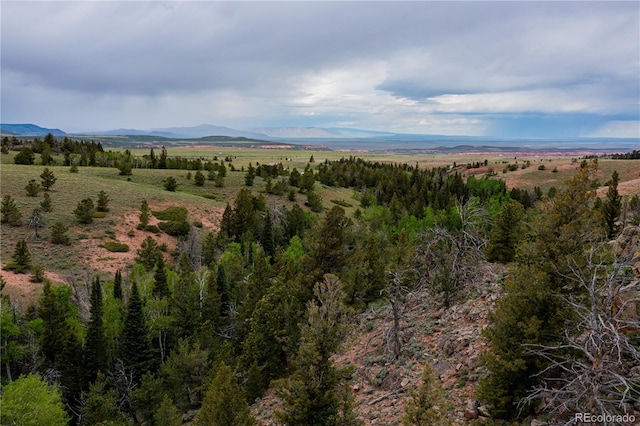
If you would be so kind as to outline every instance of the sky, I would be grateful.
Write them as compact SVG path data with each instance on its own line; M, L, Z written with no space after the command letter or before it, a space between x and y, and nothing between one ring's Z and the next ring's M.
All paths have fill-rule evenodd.
M164 2L114 1L42 2L0 1L1 41L0 119L4 123L28 123L71 131L129 128L145 129L210 124L245 129L272 127L345 127L401 133L509 137L640 137L640 2L531 2L331 1L247 2L198 1Z

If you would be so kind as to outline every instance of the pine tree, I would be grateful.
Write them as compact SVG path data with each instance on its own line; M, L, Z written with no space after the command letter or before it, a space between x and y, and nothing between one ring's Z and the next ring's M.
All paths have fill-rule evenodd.
M443 409L443 405L445 396L439 379L435 371L428 362L426 363L423 370L422 379L422 384L415 390L411 394L410 398L405 407L405 414L402 420L404 426L448 426L453 424L447 417Z
M120 269L118 269L115 274L113 292L113 297L118 300L122 301L123 296L122 289L122 277Z
M109 389L108 385L108 381L104 373L99 372L96 377L95 381L89 386L89 391L84 394L82 410L82 418L81 425L91 426L101 424L127 424L125 415L119 409L117 405L118 395L116 389Z
M157 259L154 275L154 286L152 292L153 297L160 299L166 297L170 297L170 291L167 282L167 278L165 268L164 258L161 253Z
M156 242L152 237L148 236L142 243L140 247L137 251L137 256L135 259L136 262L142 264L147 271L151 271L156 264L158 259L162 255Z
M177 182L175 178L171 176L170 176L166 178L164 185L165 190L172 192L175 192L177 188Z
M5 195L2 200L2 203L0 207L0 211L2 215L0 222L3 223L7 223L12 226L21 226L21 216L20 212L15 203L15 200L9 195Z
M21 273L25 269L29 267L31 263L31 257L27 242L23 239L17 242L14 251L12 258L14 263L17 267L15 272Z
M493 416L500 418L512 418L518 415L525 415L534 408L531 404L517 405L541 379L540 373L548 365L548 361L533 354L527 345L547 345L557 343L567 332L567 321L570 314L566 300L576 291L575 285L569 278L585 264L585 257L589 247L602 240L605 234L601 212L594 208L595 194L594 176L597 169L597 163L586 163L565 183L565 187L557 192L555 199L541 205L541 212L531 225L532 233L518 245L515 260L504 283L505 294L496 304L495 310L489 316L491 323L483 332L492 349L483 359L490 375L482 380L477 390L478 400L489 405Z
M48 192L46 192L43 199L40 204L40 207L43 212L51 212L52 210L52 203L51 198Z
M180 426L183 424L182 417L173 403L170 397L165 394L161 403L158 409L154 415L154 424L157 426Z
M93 201L91 198L87 198L80 201L74 211L79 223L84 224L89 224L93 222L93 214L95 213L95 209Z
M217 372L203 401L202 408L198 417L200 423L212 426L250 426L255 424L255 420L251 417L249 406L245 400L242 390L238 384L231 368L223 363L217 368Z
M349 312L344 305L345 296L341 289L342 285L336 276L327 274L322 282L317 283L314 289L315 300L308 304L308 322L302 329L299 350L294 363L296 369L293 375L282 382L282 386L278 390L278 395L284 400L282 410L276 413L277 419L290 426L315 425L332 425L350 423L358 423L352 410L352 404L345 404L346 372L335 367L330 357L339 347L347 331L346 325Z
M43 321L43 333L41 337L41 349L46 361L48 365L54 365L62 345L62 334L59 332L65 327L66 317L64 310L52 289L50 281L46 280L43 288L43 292L38 305L38 315Z
M256 174L255 169L251 163L250 163L244 178L245 182L245 186L253 186Z
M205 183L206 178L205 177L203 173L199 170L197 171L196 172L194 178L194 184L197 186L203 186Z
M198 291L195 284L194 275L189 258L185 251L182 255L179 261L179 277L175 285L170 305L172 315L175 319L175 325L176 333L179 338L186 338L193 335L199 324L199 314L198 310L199 304L198 295Z
M263 248L265 255L273 261L275 256L275 243L273 227L271 213L267 211L263 220L263 227L260 242Z
M520 223L523 218L525 213L522 205L517 201L511 200L504 204L502 210L496 217L487 247L487 260L494 262L508 263L514 259L515 255L516 247L520 239L522 232Z
M45 191L49 191L49 190L55 183L57 179L49 168L45 168L41 174L40 176L41 180L41 184Z
M70 245L70 239L66 233L69 229L67 225L62 222L55 222L51 229L51 241L53 244L57 244Z
M217 289L219 295L221 300L220 311L221 316L226 317L228 314L231 301L231 296L226 273L224 266L220 264L216 275Z
M135 382L139 383L143 374L150 370L153 360L150 343L148 337L148 329L146 323L138 288L135 281L131 288L131 293L127 307L122 334L121 347L121 358L127 371L132 374Z
M31 179L25 187L26 192L28 197L37 197L38 194L41 188L40 184L35 181L35 179Z
M102 288L99 277L97 275L91 286L90 301L90 317L88 325L84 353L85 379L85 384L92 383L96 379L98 372L104 371L107 365L106 344L103 321L103 311Z
M139 228L143 229L143 230L147 228L149 224L149 208L148 204L146 200L141 201L139 220L140 222Z
M110 202L109 197L105 191L101 190L98 194L97 201L97 205L96 210L99 212L108 212L109 210L108 206L109 200Z
M619 175L617 171L614 171L608 186L607 195L602 207L607 235L608 238L614 238L617 232L619 227L616 223L621 214L622 206L622 202L621 197L618 191Z

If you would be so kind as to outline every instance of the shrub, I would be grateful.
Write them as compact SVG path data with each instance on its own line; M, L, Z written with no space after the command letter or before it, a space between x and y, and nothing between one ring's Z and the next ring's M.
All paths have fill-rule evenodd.
M27 196L32 197L37 197L38 194L41 188L40 184L35 181L35 179L31 179L27 185L25 187L26 193L27 191Z
M164 186L165 190L173 192L176 191L177 187L177 183L176 179L170 176L165 181Z
M95 212L94 204L92 198L86 198L79 202L74 212L80 224L89 224L93 222L93 216Z
M538 166L538 170L542 171L546 170L546 166L543 164L542 164Z
M126 244L115 241L108 241L103 244L104 248L111 252L128 252L130 247Z
M185 221L179 221L181 222L173 221L168 221L166 222L160 222L158 225L161 230L168 234L172 236L180 236L189 234L190 227L189 223Z
M62 222L57 222L53 224L51 232L51 242L54 244L59 244L68 245L70 244L70 240L66 233L69 227Z
M152 213L157 219L162 220L175 221L186 220L187 214L187 209L184 207L175 206L171 206L161 211L153 211Z
M39 283L43 282L45 278L45 272L43 267L39 265L33 265L31 269L31 273L30 282Z

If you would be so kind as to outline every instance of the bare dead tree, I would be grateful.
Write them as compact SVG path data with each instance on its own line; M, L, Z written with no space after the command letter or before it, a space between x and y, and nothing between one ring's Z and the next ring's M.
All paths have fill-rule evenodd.
M28 239L31 240L35 240L40 238L38 231L46 226L46 222L43 215L43 211L39 208L34 208L32 215L28 219L28 226L30 233Z
M640 377L633 377L631 369L640 364L640 349L630 341L629 331L640 329L640 319L636 310L640 307L640 284L636 281L630 285L633 278L628 272L629 263L625 261L607 262L601 248L592 250L588 253L586 266L580 267L575 263L570 266L570 272L564 276L576 284L581 291L570 297L560 296L574 315L574 323L565 332L562 342L556 345L529 345L531 353L541 357L549 362L549 366L538 374L542 377L541 384L533 388L530 393L522 402L522 406L538 400L542 401L541 411L557 414L583 412L606 416L625 413L640 394ZM571 418L565 424L574 424L575 419Z
M186 253L190 261L193 270L199 270L202 264L202 246L199 240L199 232L198 227L192 226L187 237L178 244L176 260L180 258L184 252Z
M407 304L407 297L412 287L408 285L408 281L414 279L417 271L412 268L401 268L394 271L386 271L390 278L384 291L390 302L392 322L390 326L385 333L385 340L387 344L387 350L393 352L395 361L400 357L403 341L401 323Z
M488 220L485 209L481 205L477 198L472 198L464 204L458 202L456 206L460 221L460 230L450 230L438 225L422 236L423 242L418 248L418 257L422 263L420 267L424 280L431 290L443 297L443 303L445 307L449 307L458 290L477 276L480 265L484 259L484 249L487 243L487 238L483 228Z
M121 410L134 414L132 409L130 396L132 391L136 388L136 384L134 380L132 371L127 371L122 360L118 359L113 367L113 369L110 373L111 382L118 393L118 397L116 403Z

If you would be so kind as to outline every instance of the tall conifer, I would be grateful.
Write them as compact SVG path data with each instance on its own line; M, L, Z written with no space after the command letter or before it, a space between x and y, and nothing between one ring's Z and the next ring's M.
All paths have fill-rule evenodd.
M99 371L104 371L106 364L106 341L104 332L103 315L102 289L99 277L97 276L92 284L90 298L90 317L87 329L87 333L84 352L85 380L86 384L94 382Z
M122 335L121 348L121 357L125 367L131 372L137 384L145 372L149 371L152 365L152 355L151 348L148 336L148 329L145 320L142 303L136 282L134 282L131 289L131 293L127 307Z

